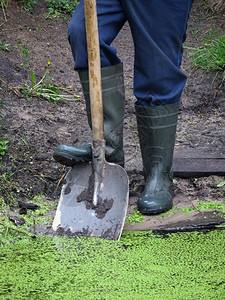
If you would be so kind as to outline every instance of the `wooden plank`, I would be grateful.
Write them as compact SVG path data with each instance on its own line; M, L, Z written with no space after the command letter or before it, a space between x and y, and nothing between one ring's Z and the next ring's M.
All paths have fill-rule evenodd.
M185 178L190 177L201 177L213 175L217 175L221 176L225 175L225 148L214 151L209 148L198 148L176 147L175 150L173 163L174 177L181 177Z

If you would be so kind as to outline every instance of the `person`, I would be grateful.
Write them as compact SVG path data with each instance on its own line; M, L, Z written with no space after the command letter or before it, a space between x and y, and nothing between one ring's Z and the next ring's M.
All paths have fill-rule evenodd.
M131 30L135 50L134 65L134 76L133 91L137 100L135 106L137 125L144 170L145 188L137 204L138 210L143 214L158 214L170 209L173 203L172 190L173 177L172 165L179 105L183 88L186 82L186 76L180 69L182 60L183 44L186 38L186 30L189 14L193 0L96 0L99 31L104 121L104 131L106 143L106 161L124 166L123 135L124 107L125 101L123 71L123 65L114 48L111 44L127 20ZM74 13L68 27L68 36L75 64L74 68L79 74L86 104L88 122L91 128L91 119L88 74L88 60L85 28L84 1L81 0ZM68 166L74 166L79 162L91 161L92 157L91 139L83 145L74 146L70 145L59 145L55 150L53 155L56 161Z

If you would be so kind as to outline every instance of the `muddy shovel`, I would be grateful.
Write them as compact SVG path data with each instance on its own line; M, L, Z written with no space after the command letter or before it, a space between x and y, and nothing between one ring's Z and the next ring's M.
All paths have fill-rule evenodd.
M97 19L96 6L96 0L85 0L85 14L89 69L89 83L92 121L92 134L93 138L92 147L92 163L78 164L69 171L66 177L66 181L62 188L60 199L53 224L53 229L59 234L90 236L104 238L108 239L119 240L122 232L127 210L128 204L129 186L128 177L124 169L118 165L106 162L105 157L105 147L103 117L103 108L101 82L101 72L100 59L99 40Z

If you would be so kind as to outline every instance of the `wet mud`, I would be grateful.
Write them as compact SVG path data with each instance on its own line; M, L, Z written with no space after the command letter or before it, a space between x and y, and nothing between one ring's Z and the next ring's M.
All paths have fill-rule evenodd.
M114 201L111 197L111 199L102 199L98 194L97 202L97 206L93 205L94 184L94 177L92 174L89 178L88 188L84 189L84 190L77 198L77 202L84 202L86 206L86 209L89 210L91 209L94 210L98 219L103 219L108 211L112 208Z

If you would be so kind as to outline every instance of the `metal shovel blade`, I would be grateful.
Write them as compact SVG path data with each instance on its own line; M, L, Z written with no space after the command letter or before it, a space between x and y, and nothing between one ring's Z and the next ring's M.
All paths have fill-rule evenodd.
M66 182L62 189L61 196L53 224L53 230L60 234L91 236L117 240L120 238L125 220L128 204L128 196L129 190L128 177L124 169L118 165L105 162L105 153L104 126L101 75L100 53L98 27L96 0L85 0L85 18L88 55L90 100L91 108L92 134L93 138L92 147L92 164L87 164L77 165L66 175Z
M62 188L60 199L53 224L53 230L57 232L57 234L90 236L114 240L119 240L121 235L125 220L128 204L128 195L129 187L127 174L123 168L118 165L104 161L104 175L101 181L101 188L98 192L97 199L98 201L96 206L93 205L94 176L92 163L83 164L77 165L69 171L66 177L66 181Z

